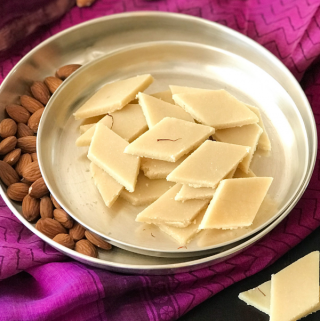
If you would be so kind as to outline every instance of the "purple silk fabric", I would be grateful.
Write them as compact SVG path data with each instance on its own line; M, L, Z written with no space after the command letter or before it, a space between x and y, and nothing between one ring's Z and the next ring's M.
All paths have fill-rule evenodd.
M257 243L238 255L219 264L190 273L184 273L167 276L139 276L119 274L90 267L74 261L57 252L32 233L19 222L0 198L0 281L0 320L129 320L175 320L198 304L234 283L258 272L275 261L320 226L320 214L319 155L315 170L308 188L299 202L287 218L270 233ZM39 29L22 44L15 45L10 51L3 49L2 60L0 67L0 82L25 54L42 41L60 31L83 21L120 12L140 10L155 10L177 12L198 16L226 25L247 35L267 48L284 63L301 83L313 109L318 129L320 124L320 12L318 0L246 0L210 0L163 0L155 1L133 0L124 1L98 0L92 7L83 9L73 8L59 20L48 26L49 20L38 21L27 30L34 30L40 25L44 25ZM16 19L22 11L17 2L4 0L4 8L12 8L7 12L6 21L0 19L0 33L5 23L14 23L19 30L19 19ZM23 3L40 4L40 0L30 0ZM55 1L41 1L52 6ZM3 4L2 0L0 7L0 18ZM16 41L10 39L12 47ZM56 0L60 5L64 0Z

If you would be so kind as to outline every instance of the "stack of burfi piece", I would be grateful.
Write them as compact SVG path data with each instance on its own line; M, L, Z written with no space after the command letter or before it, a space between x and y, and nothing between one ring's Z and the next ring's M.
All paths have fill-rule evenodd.
M319 252L315 251L307 255L275 274L271 276L271 280L264 283L255 288L239 294L239 298L248 304L256 308L270 316L270 321L295 321L303 317L320 309L319 296Z
M256 148L271 150L271 144L263 124L259 109L241 102L224 90L212 90L175 86L171 86L168 90L150 95L143 92L154 79L149 75L143 75L105 85L86 102L74 115L76 119L84 119L80 129L82 135L76 141L77 146L89 146L88 157L91 162L90 168L93 179L106 205L110 208L119 196L135 206L149 206L138 214L136 221L155 225L181 245L185 245L201 230L219 231L242 230L255 225L254 220L261 222L261 214L257 215L272 182L271 177L257 177L250 169L251 161Z

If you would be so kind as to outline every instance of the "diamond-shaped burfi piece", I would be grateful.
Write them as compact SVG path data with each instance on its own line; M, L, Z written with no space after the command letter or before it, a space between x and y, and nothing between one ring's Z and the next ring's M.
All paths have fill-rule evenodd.
M212 127L201 125L178 119L166 117L157 124L151 129L142 135L125 148L125 153L138 156L167 161L174 162L184 155L195 149L205 141L214 131Z
M123 153L124 149L130 144L103 124L97 124L88 152L88 158L95 164L104 170L120 184L124 186L128 191L132 192L134 191L140 166L140 158Z
M273 180L271 177L256 177L252 178L243 178L222 180L219 185L207 210L203 220L200 225L200 228L205 229L215 228L216 229L232 229L242 227L246 227L251 225L260 207Z
M215 188L220 181L232 170L236 168L238 165L249 152L249 147L211 141L206 141L180 165L168 175L167 180L188 185L195 188L206 187Z
M143 93L138 93L139 104L142 109L146 119L149 128L151 128L164 118L169 117L176 118L192 122L194 122L193 118L185 111L180 107L166 102L159 99Z
M117 134L124 139L129 142L133 141L148 129L148 126L142 111L141 107L137 104L128 104L122 109L109 114L102 118L99 122L111 129ZM89 146L95 130L95 124L92 124L90 128L76 140L76 146Z
M288 266L271 277L271 291L270 314L270 321L292 321L297 320L309 313L314 309L319 302L319 251L314 251Z
M263 129L263 133L261 135L259 139L258 146L259 149L266 150L271 150L271 144L267 133L260 113L259 109L253 106L246 104L246 105L250 110L256 114L259 119L259 121L257 124Z
M164 179L158 179L152 180L144 176L143 173L140 173L137 180L135 191L131 193L125 190L122 191L121 196L123 198L132 204L136 206L151 204L155 201L162 195L170 189L174 184L169 182Z
M175 104L173 99L172 98L172 94L170 90L165 90L167 91L158 92L150 95L156 98L160 99L165 102L172 104Z
M147 158L141 158L141 169L144 173L144 175L150 179L158 179L165 178L178 166L189 156L189 154L183 156L178 160L175 162L171 162L153 159Z
M243 103L239 101L234 97L224 90L214 90L206 92L175 94L173 98L176 104L180 106L191 115L194 119L203 124L211 126L217 129L227 128L246 125L248 124L257 123L259 120L257 116Z
M151 75L147 74L148 75L142 75L127 79L113 82L105 85L101 88L80 107L74 114L76 120L79 119L87 118L109 113L122 108L135 98L138 92L143 91L154 81Z
M141 222L159 224L166 224L172 226L181 228L186 227L192 223L194 219L200 211L206 207L209 201L205 200L191 200L184 202L180 202L173 200L178 191L180 190L181 186L180 184L177 184L171 188L157 200L139 214L136 219L137 222Z
M90 171L95 184L103 200L107 207L111 207L117 199L123 189L123 186L119 184L119 183L103 170L99 167L93 163L91 163L90 166Z
M248 125L240 127L229 128L227 129L217 130L214 136L217 140L223 142L232 144L236 144L251 147L249 154L246 157L239 165L239 168L248 174L250 164L254 153L256 149L259 139L263 131L259 125L255 124L251 124L253 125Z
M200 93L209 92L213 90L197 88L189 87L180 86L172 85L171 85L169 86L171 91L172 95L178 94L189 93Z

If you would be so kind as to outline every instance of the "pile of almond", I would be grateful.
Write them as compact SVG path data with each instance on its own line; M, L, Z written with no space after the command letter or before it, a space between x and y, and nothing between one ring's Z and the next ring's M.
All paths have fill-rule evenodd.
M81 66L77 64L62 66L56 72L55 77L48 77L43 81L34 81L30 88L32 94L20 96L20 103L7 105L5 109L8 117L0 121L0 178L7 187L7 195L12 201L22 202L22 215L30 222L36 222L36 228L45 235L62 245L81 253L93 257L98 257L97 247L106 250L111 250L111 245L76 222L65 212L49 192L39 168L36 151L36 136L41 116L51 96L67 77Z

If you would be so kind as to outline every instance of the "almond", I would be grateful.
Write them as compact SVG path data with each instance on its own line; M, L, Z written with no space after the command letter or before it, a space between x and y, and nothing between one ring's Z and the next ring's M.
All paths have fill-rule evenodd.
M57 235L63 233L61 234L66 234L67 232L65 228L57 221L53 219L49 218L41 218L37 221L36 225L36 229L37 229L44 234L50 238L54 238Z
M75 245L75 251L76 251L85 255L96 258L98 255L97 249L96 248L92 243L87 240L83 239L84 240L79 240Z
M31 86L30 88L32 93L35 98L43 104L46 105L50 98L50 93L47 87L44 83L39 81L35 81Z
M24 198L28 193L29 186L26 184L19 182L20 183L15 183L10 185L7 190L7 194L9 198L15 201L22 201Z
M24 123L26 124L30 116L30 113L23 107L19 105L13 104L11 104L6 106L6 110L8 114L15 122L20 123Z
M15 169L18 174L22 177L22 172L25 167L31 163L32 163L32 159L30 154L25 154L21 155L16 165Z
M92 5L96 0L76 0L76 3L79 8L86 7L88 7Z
M26 179L31 182L35 182L37 180L42 177L41 172L39 167L38 162L33 162L25 166L25 167L22 171L22 176Z
M55 220L56 220L64 226L64 227L69 229L72 228L74 222L71 216L70 216L62 209L55 209L53 212L53 216Z
M52 239L56 242L68 248L73 249L74 249L75 245L75 243L71 237L69 236L71 235L61 233L57 235Z
M73 239L73 240L77 241L83 239L85 235L85 228L77 222L74 222L73 227L69 230L69 234Z
M60 78L60 79L64 80L68 77L75 71L82 66L78 64L70 64L60 67L56 72L56 77Z
M50 194L50 197L53 204L56 209L61 209L61 207L54 197L52 196L54 195Z
M38 153L32 153L31 155L32 161L38 161L37 154Z
M42 177L41 177L38 179L30 186L29 191L29 195L36 198L40 198L44 196L49 193L49 191Z
M26 184L30 187L33 183L34 182L31 182L24 178L23 179L22 177L21 182Z
M40 203L40 216L43 218L53 218L53 205L51 200L49 196L45 196L41 198Z
M110 244L105 241L99 236L94 233L91 232L87 230L85 232L85 236L87 239L88 240L96 246L105 250L109 250L113 247Z
M22 153L35 153L36 151L36 136L28 136L24 137L18 138L17 145L18 148L21 148Z
M0 161L0 177L4 184L9 187L11 184L18 183L20 179L17 173L13 168L12 166L11 166L7 163L3 161Z
M0 155L4 155L12 151L15 147L17 143L17 138L15 136L11 136L4 139L0 142Z
M21 155L21 149L14 149L6 155L3 159L3 161L7 162L8 164L12 166L16 164L18 161Z
M35 112L40 109L44 107L44 105L40 102L32 97L27 95L22 95L20 98L20 102L22 106L26 108L29 112L33 114Z
M33 221L38 218L38 217L40 213L40 200L32 197L31 196L27 194L23 199L22 204L22 214L26 220L31 221Z
M49 89L49 91L53 94L57 89L63 82L62 80L56 77L46 77L44 81L46 85Z
M33 114L30 117L27 124L30 129L35 133L37 133L40 120L44 110L44 108L42 108L38 110Z
M8 118L4 119L3 119L0 124L0 135L3 139L4 138L15 135L17 131L17 126L16 122L12 119Z
M30 136L34 136L34 132L25 124L21 123L18 123L17 128L17 138L25 137Z

